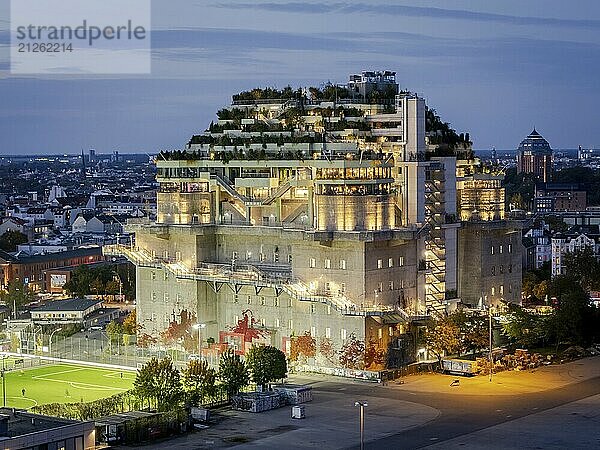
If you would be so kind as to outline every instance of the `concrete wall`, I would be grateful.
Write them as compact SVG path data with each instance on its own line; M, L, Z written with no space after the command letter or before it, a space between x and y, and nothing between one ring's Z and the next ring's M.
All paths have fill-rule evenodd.
M515 223L500 221L492 222L464 223L459 232L459 295L464 302L477 305L480 300L496 303L502 300L515 303L521 303L522 275L522 247L520 227Z

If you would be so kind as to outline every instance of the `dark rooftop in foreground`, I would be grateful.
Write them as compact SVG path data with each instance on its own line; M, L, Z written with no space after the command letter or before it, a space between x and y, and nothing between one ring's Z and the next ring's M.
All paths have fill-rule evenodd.
M49 302L44 305L34 309L33 311L37 312L44 311L50 312L55 311L84 311L93 306L103 301L99 300L94 300L82 298L76 298L72 299L62 300L57 300Z
M80 423L72 420L47 416L30 413L23 410L8 408L0 408L0 442L5 439L44 431L57 429L62 427Z

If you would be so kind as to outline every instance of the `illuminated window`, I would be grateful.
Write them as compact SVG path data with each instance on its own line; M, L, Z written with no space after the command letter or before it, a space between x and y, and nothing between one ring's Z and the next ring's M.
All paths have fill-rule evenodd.
M393 280L390 280L389 283L389 290L394 290L394 284Z
M491 295L494 296L495 294L495 287L492 287L491 290Z
M330 315L331 313L331 306L329 305L327 305L327 314Z
M391 268L394 266L394 262L393 258L389 258L388 261L388 267Z
M314 258L310 258L309 261L309 267L311 268L315 268L316 266L316 259Z
M508 244L508 253L512 253L512 244Z
M499 291L500 295L503 295L504 293L504 286L502 285L499 286Z
M346 261L345 259L341 259L339 262L339 269L344 270L346 270Z
M280 321L279 319L275 319L275 327L278 328L280 327Z
M401 255L398 259L398 264L400 267L404 266L404 257L402 256Z
M383 268L383 261L382 259L378 259L377 262L377 268L379 269Z
M382 330L380 327L378 330L378 339L382 339Z
M331 269L331 260L329 259L325 259L324 264L324 268L327 269Z
M316 335L316 327L312 326L310 332L312 337L315 337Z
M502 254L503 252L503 245L500 245L499 248L499 253Z
M494 246L491 246L491 255L494 255Z

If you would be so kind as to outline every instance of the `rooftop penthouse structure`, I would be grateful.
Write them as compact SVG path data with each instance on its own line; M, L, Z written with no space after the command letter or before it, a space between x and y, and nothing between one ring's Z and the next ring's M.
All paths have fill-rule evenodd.
M344 86L332 85L306 89L256 89L235 95L231 106L221 109L205 132L191 137L184 150L161 152L156 159L158 188L156 223L130 223L127 230L136 232L136 245L108 247L105 253L125 255L138 266L138 320L150 340L198 349L197 335L187 329L196 323L205 324L203 338L213 337L215 345L202 344L206 355L227 344L243 354L253 343L268 343L290 353L299 336L308 336L318 350L301 361L313 367L340 367L339 354L355 344L362 348L355 368L382 369L387 361L381 356L393 348L399 365L414 361L417 345L408 329L414 321L442 314L457 301L457 257L456 158L426 155L425 99L399 89L393 72L365 72Z

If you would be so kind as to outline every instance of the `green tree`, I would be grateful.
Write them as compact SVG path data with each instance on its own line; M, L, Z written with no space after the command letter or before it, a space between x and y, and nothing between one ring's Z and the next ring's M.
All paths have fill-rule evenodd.
M123 322L123 333L131 335L136 335L140 327L137 322L137 314L135 308L132 312L127 315Z
M1 249L7 252L12 252L16 251L18 245L23 244L28 242L28 239L26 235L18 231L9 230L0 236L0 249Z
M285 354L280 350L272 346L253 346L246 356L246 361L251 372L253 381L260 386L264 386L271 382L285 378L287 375L287 363Z
M121 338L124 333L124 329L122 324L114 320L108 324L106 328L106 332L111 342L115 343L120 342Z
M203 403L205 398L215 394L216 388L215 384L216 380L216 371L210 367L206 361L201 361L193 360L188 362L187 366L182 370L182 378L183 386L187 396L189 404L196 405Z
M567 252L565 256L565 270L566 274L574 279L578 280L582 287L587 291L596 288L600 283L600 264L596 258L591 247L586 247L576 252Z
M70 280L63 286L64 290L79 297L83 297L90 294L91 292L90 286L95 276L89 266L85 265L81 265L72 272Z
M134 384L134 389L137 396L143 401L148 401L150 405L154 405L159 411L168 411L178 406L183 393L179 371L175 368L171 359L169 358L162 359L152 358L138 371Z
M459 352L474 352L487 347L489 343L489 327L488 316L477 313L466 314L464 311L458 311L449 316L449 320L455 324L459 329L460 333L459 344L460 347Z
M444 355L453 354L459 352L461 348L460 333L460 329L452 319L448 317L445 317L438 320L434 320L430 321L426 328L425 341L426 347L437 356L439 361Z
M546 332L551 341L555 343L557 348L561 343L583 344L589 341L593 333L590 323L590 318L594 318L594 310L590 305L589 300L589 296L580 284L578 280L569 276L557 276L552 282L549 290L555 304L555 307L553 312L546 322Z
M10 309L13 314L19 313L23 306L34 301L35 296L27 286L17 280L11 280L8 285L6 291L0 291L0 300Z
M517 346L528 349L543 344L545 337L545 317L531 313L516 305L510 305L510 311L504 316L503 329L503 333Z
M249 384L249 373L245 364L241 359L232 349L227 349L221 356L219 363L218 377L224 386L229 398L237 394L241 389Z
M120 293L121 287L120 282L117 280L110 280L105 286L105 290L106 294L111 295L116 295Z

